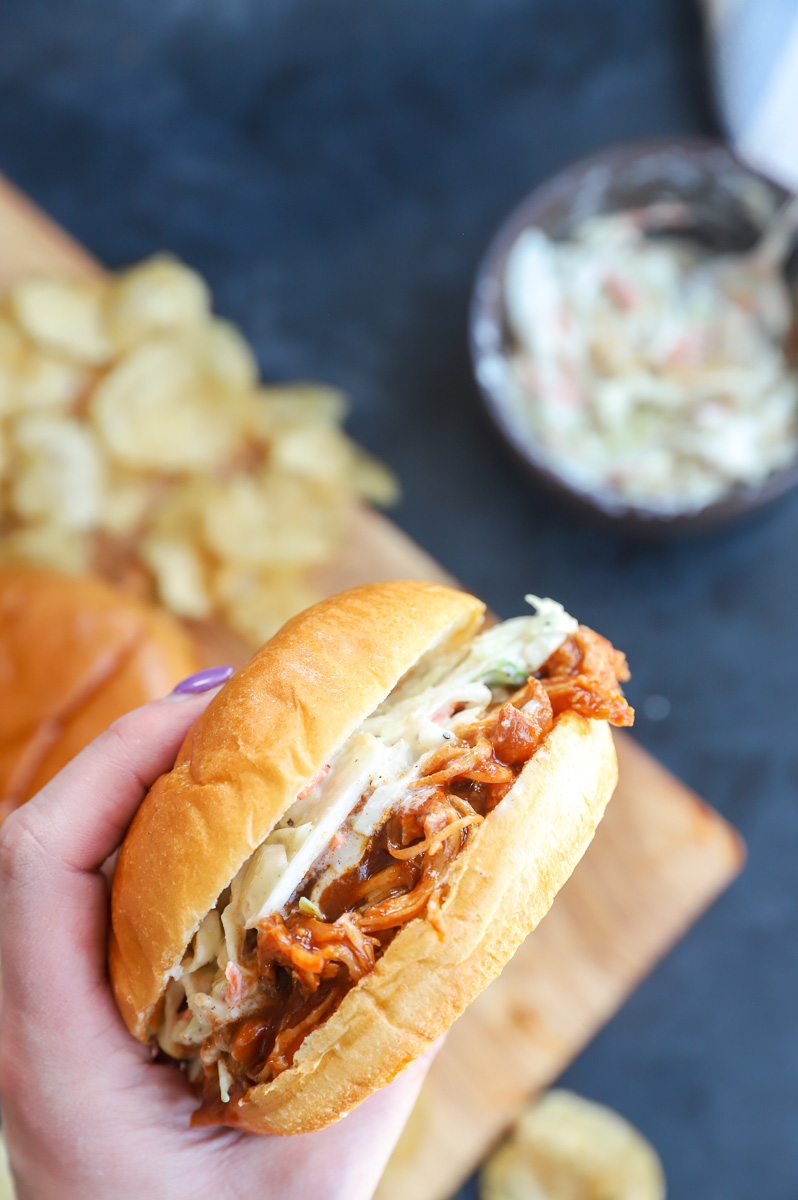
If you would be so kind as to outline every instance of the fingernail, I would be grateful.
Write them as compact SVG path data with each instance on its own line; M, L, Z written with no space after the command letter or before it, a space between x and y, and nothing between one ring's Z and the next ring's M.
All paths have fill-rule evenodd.
M227 665L202 670L180 681L173 689L173 695L192 695L202 693L218 687L230 679L234 672L233 666Z

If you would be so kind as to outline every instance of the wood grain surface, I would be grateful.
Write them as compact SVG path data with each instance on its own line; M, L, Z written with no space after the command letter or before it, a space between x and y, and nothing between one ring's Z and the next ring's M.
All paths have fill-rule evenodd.
M455 1025L433 1065L419 1101L379 1188L378 1200L444 1200L474 1168L530 1096L553 1080L618 1008L636 984L740 870L744 851L738 835L714 812L625 735L617 735L621 783L591 847L538 930L529 937L505 971ZM95 274L102 269L93 258L11 185L0 179L0 287L27 273ZM319 585L328 593L372 579L413 578L448 581L447 573L384 517L358 509L338 560L318 575ZM223 628L204 625L194 630L207 661L241 660L246 648Z

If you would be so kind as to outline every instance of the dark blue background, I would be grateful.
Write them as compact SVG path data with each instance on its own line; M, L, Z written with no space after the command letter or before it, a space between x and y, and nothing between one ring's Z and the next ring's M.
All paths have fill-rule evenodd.
M699 21L687 0L152 0L5 0L0 9L0 166L111 266L170 247L209 276L221 310L245 327L268 378L319 377L341 385L353 396L353 434L396 467L406 490L397 520L443 563L505 615L517 612L526 589L553 595L628 650L633 669L632 701L663 694L673 705L665 721L638 720L638 738L740 826L750 846L750 864L743 877L646 983L566 1075L568 1085L619 1108L651 1137L665 1160L672 1196L698 1200L767 1200L798 1195L798 1050L795 876L798 842L796 699L798 500L790 500L744 529L694 544L642 548L592 531L530 492L490 435L475 401L466 355L466 307L477 260L496 223L531 185L568 160L610 141L663 131L713 132Z

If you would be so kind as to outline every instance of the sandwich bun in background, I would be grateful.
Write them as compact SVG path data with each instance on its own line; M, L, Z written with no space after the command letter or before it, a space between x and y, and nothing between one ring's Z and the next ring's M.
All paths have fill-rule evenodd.
M155 783L137 814L122 846L113 883L109 964L114 993L127 1026L138 1039L161 1044L169 989L198 958L201 939L218 902L230 903L242 871L284 827L288 809L324 789L324 777L362 725L393 695L415 699L414 678L435 679L436 664L466 657L483 627L485 605L467 594L435 584L397 582L366 585L321 602L290 620L217 694L186 737L173 769ZM549 701L542 685L529 680L548 706L549 720L532 752L487 814L455 822L460 845L425 910L402 925L372 953L372 963L315 1024L272 1077L207 1106L200 1123L222 1122L262 1133L292 1134L312 1131L334 1122L392 1079L432 1043L497 974L544 915L589 843L617 781L616 757L607 719L593 719L561 706L556 679ZM548 600L544 616L505 623L538 620L545 649L535 671L575 636L576 623ZM614 674L608 718L618 724L632 723ZM227 944L221 954L229 992L242 978ZM624 660L599 636L584 631L603 646L620 671ZM321 911L313 900L299 901L299 912ZM440 723L457 722L461 704ZM433 838L424 854L441 853ZM408 858L413 849L396 851L395 858ZM321 994L329 975L316 979Z
M178 681L195 672L201 664L191 639L174 617L97 578L75 576L29 566L0 568L0 821L37 791L116 718L146 702L167 694Z

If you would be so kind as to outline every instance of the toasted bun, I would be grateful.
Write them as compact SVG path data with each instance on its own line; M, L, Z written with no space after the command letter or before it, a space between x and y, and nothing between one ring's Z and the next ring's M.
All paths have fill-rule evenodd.
M199 665L191 640L174 618L95 578L75 577L32 567L12 567L0 571L0 819L32 795L114 719L140 704L167 693L178 680L195 671Z
M422 655L445 642L470 637L482 621L485 606L472 596L432 584L398 582L365 585L317 604L289 621L218 694L187 736L171 772L157 780L135 818L121 850L114 879L109 957L111 977L119 1007L130 1030L144 1041L150 1034L164 988L204 915L297 796Z
M437 931L424 916L411 921L399 932L373 970L351 990L331 1017L308 1036L297 1051L293 1066L270 1083L252 1089L238 1112L242 1126L265 1134L294 1134L310 1132L331 1124L390 1081L439 1037L474 998L496 977L530 931L536 927L589 844L617 781L617 764L609 725L567 712L525 768L514 787L480 827L471 845L454 861Z

